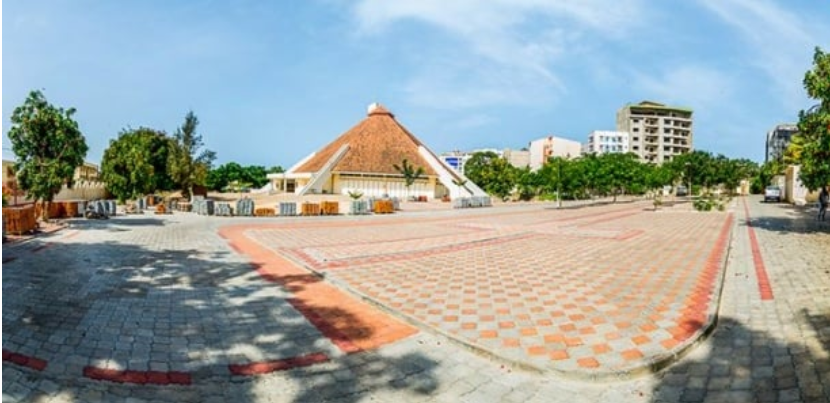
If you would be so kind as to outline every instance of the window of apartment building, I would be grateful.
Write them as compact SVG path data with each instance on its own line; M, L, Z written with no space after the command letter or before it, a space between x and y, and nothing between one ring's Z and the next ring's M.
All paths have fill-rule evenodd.
M633 128L633 132L639 132L639 128L638 127L634 127L636 128Z
M633 150L636 151L640 150L639 149L639 146L633 146Z
M639 137L633 137L632 141L639 141Z
M671 131L671 129L669 128L664 128L664 133L670 133Z

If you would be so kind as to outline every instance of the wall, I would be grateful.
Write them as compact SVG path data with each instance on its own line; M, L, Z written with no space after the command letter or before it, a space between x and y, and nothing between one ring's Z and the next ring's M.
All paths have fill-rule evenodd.
M74 200L87 200L106 199L110 197L109 193L106 191L104 182L94 181L80 181L75 183L71 189L64 186L54 199L55 201Z

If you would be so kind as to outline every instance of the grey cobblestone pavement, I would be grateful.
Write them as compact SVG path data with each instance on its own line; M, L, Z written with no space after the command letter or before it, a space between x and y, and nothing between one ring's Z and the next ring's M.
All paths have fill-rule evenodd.
M3 249L3 259L17 258L3 266L3 401L16 402L298 402L598 402L700 402L830 402L830 222L816 222L805 208L763 204L755 197L746 200L774 296L773 300L761 300L742 199L733 206L736 217L725 277L719 323L713 334L677 362L658 373L620 381L582 382L510 367L476 354L428 330L373 351L344 355L285 302L286 293L260 281L247 259L234 253L216 233L217 225L249 221L206 218L190 215L129 217L74 225L50 237ZM91 364L109 368L193 372L193 385L135 385L91 380L82 376L83 367ZM277 359L321 350L333 359L324 363L253 377L242 377L228 374L226 363ZM6 361L6 349L42 359L49 363L42 372ZM450 214L425 212L417 216Z

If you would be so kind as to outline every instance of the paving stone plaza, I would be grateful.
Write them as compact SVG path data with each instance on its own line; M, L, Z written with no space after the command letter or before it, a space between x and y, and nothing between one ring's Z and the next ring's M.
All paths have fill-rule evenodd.
M639 201L558 209L549 204L516 204L476 210L407 210L391 216L263 218L251 219L196 216L192 214L119 216L103 221L75 220L63 231L3 247L3 401L44 402L321 402L828 402L830 398L830 222L816 222L814 208L762 203L758 197L736 198L725 212L696 213L687 202L654 211L650 203Z

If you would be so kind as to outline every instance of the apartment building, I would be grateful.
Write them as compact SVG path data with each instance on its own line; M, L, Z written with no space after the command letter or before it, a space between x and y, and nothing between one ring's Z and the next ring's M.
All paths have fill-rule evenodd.
M767 133L766 140L766 153L765 162L782 159L786 150L790 143L794 135L798 133L798 127L794 124L779 124Z
M660 164L682 154L688 153L693 150L693 110L688 108L669 106L660 103L649 101L644 101L637 104L627 104L617 112L617 132L629 132L629 139L630 151L640 156L641 160Z
M530 166L530 151L526 149L520 150L505 149L503 152L503 157L513 166L519 168L524 168Z
M537 170L542 167L549 158L554 157L575 158L581 156L582 150L582 145L580 142L553 136L547 137L531 141L528 148L530 153L530 169Z
M606 131L594 130L588 136L588 140L583 147L583 153L605 154L606 153L628 153L630 149L628 132Z

